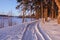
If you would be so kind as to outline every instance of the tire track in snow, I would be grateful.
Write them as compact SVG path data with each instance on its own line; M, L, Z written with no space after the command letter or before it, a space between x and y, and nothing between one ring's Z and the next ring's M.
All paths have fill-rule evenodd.
M29 28L29 27L33 27L30 25L33 25L34 26L36 22L34 22L29 24L28 24L22 37L22 40L26 40L24 39L26 34L26 33Z
M41 33L45 40L53 40L48 36L49 35L45 33L42 29L39 24L40 24L38 21L37 26L37 27L40 33Z
M24 34L23 34L22 40L25 40L26 38L25 37L28 37L26 36L27 35L26 33L27 33L27 31L29 29L31 30L30 27L32 27L33 28L33 25L35 27L34 31L37 31L35 32L37 37L37 40L53 40L42 30L41 27L40 28L39 21L38 22L33 22L27 25L26 29L25 30ZM29 34L29 35L31 35ZM29 37L29 36L28 36ZM28 39L28 38L27 38ZM30 40L30 39L29 39Z
M37 23L36 22L35 29L37 37L38 40L45 40L43 36L39 31L37 27Z

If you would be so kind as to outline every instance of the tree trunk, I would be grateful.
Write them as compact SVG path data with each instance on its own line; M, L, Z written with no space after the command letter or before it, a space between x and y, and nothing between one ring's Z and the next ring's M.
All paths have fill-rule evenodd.
M60 8L58 11L58 21L57 19L59 25L60 23Z
M55 19L57 18L56 11L54 11Z
M7 16L9 17L8 18L9 26L12 26L12 17Z
M47 0L44 0L45 3L44 12L45 21L49 20L48 19L48 5Z
M41 16L43 19L43 3L41 1L41 12L42 16Z
M59 25L60 23L60 0L55 0L56 3L58 7L58 18L57 19Z
M44 11L45 22L46 21L48 21L48 11L47 7Z
M44 16L43 11L43 3L41 1L41 15L42 21L44 24L44 19L43 14Z
M52 10L51 8L52 14L52 21L54 18L54 1L52 1Z
M31 22L32 20L32 9L31 12L31 16L30 14L31 18Z
M54 9L52 9L52 21L54 18Z
M23 14L22 18L23 18L22 22L24 22L24 14L25 12L23 10Z

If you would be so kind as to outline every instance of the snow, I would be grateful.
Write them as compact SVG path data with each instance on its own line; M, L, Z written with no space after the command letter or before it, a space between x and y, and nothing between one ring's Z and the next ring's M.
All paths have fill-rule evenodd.
M40 23L40 20L34 20L36 21L22 23L17 24L12 26L6 27L0 29L0 40L53 40L48 36L49 35L45 33L42 29L39 23Z
M0 28L5 27L12 26L17 24L22 23L23 18L22 20L22 18L14 17L0 17ZM31 18L25 18L25 22L27 22L31 21ZM34 20L34 19L33 18L33 20Z
M52 40L60 40L60 24L57 23L57 19L53 19L55 20L50 20L49 22L45 22L45 23L40 22L41 24L39 25L43 26L41 28L50 36Z
M35 20L31 21L31 19L28 19L24 21L26 22L22 23L22 19L13 17L13 18L6 18L0 17L0 40L60 40L60 24L57 24L57 20L56 19L52 20L51 20L49 17L48 22L43 21L46 23L43 23L41 19L39 20ZM12 25L13 26L9 26L9 23L12 22ZM25 17L25 19L26 19L26 18ZM12 19L12 21L11 20Z

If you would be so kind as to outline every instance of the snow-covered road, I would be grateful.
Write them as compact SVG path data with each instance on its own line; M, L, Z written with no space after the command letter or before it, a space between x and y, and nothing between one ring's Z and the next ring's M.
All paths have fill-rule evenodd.
M11 27L5 27L0 29L0 40L52 40L42 29L40 26L40 24L39 20L37 20L35 21L30 22L26 23L28 22L24 23L15 25Z

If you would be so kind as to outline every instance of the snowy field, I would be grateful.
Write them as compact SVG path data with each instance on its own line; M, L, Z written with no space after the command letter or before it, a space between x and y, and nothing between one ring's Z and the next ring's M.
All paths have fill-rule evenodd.
M60 25L56 23L58 22L56 20L52 20L48 22L42 23L42 20L37 20L31 21L31 19L28 19L24 21L26 22L22 23L22 19L18 18L5 18L0 17L0 40L60 40ZM12 22L12 26L9 26L9 22L10 24ZM2 25L3 23L4 27ZM10 20L12 19L12 21ZM2 27L1 28L1 26L2 26Z
M48 36L49 35L45 33L42 29L39 24L40 22L39 21L41 20L34 20L36 21L31 21L23 23L19 22L18 24L6 27L1 28L0 31L0 40L50 40L52 39ZM5 23L7 24L9 23L6 23L8 21L5 22L5 18L4 21Z
M22 20L22 18L12 17L7 18L9 17L0 17L0 28L5 27L11 26L12 24L12 26L17 24L22 23L23 18ZM25 18L25 22L27 22L31 21L31 18ZM34 20L33 18L32 20Z

